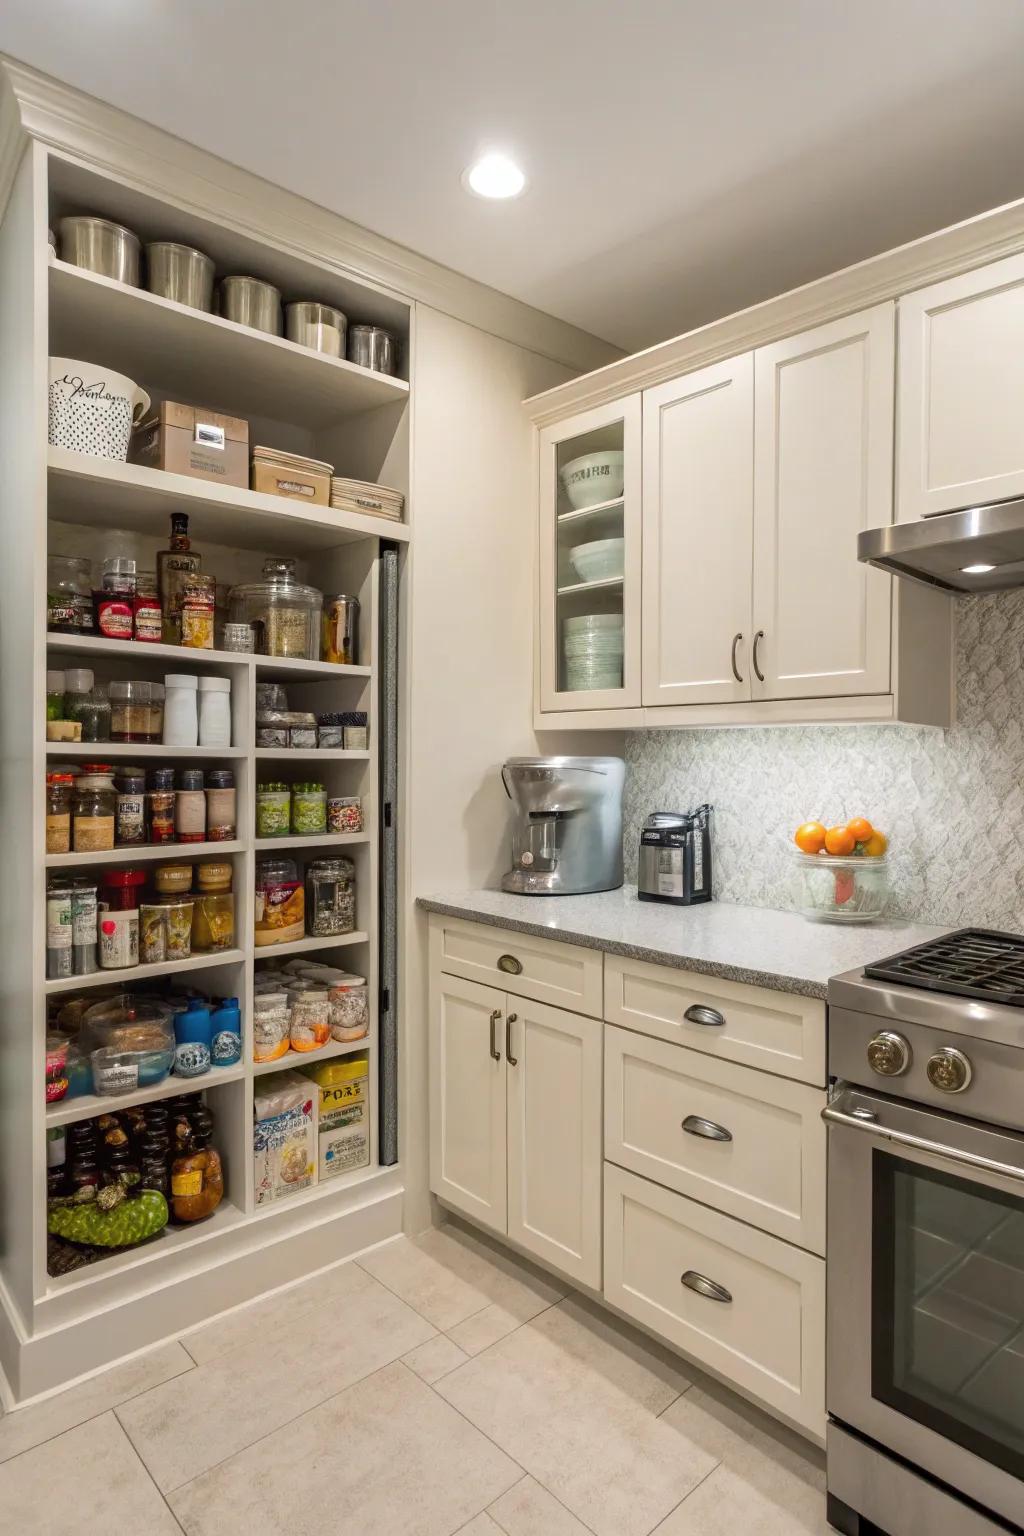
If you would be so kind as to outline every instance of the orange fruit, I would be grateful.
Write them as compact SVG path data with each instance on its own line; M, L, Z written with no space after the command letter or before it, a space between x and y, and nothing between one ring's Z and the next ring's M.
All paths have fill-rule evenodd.
M796 831L794 835L794 841L801 851L807 854L818 854L825 845L826 829L821 823L814 821L809 821L802 824Z
M865 842L861 850L864 855L870 857L880 857L886 852L888 845L888 840L882 832L873 829L872 835Z
M835 826L826 831L824 845L827 853L836 856L847 856L853 853L856 843L856 839L848 827Z
M871 823L865 817L857 817L848 822L847 828L853 835L856 843L865 842L872 837L874 830Z

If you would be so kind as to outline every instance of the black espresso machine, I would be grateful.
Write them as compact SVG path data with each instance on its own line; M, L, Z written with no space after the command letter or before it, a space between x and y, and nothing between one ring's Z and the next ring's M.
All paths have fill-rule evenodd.
M712 860L710 826L713 807L704 803L692 812L654 812L646 818L641 833L638 870L638 895L640 900L686 905L710 901L712 897Z

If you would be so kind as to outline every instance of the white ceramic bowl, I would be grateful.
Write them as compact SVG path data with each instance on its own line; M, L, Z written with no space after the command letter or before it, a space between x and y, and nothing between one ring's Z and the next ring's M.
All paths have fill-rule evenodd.
M561 469L560 476L567 498L575 511L622 497L624 485L623 450L606 450L581 456L571 461Z
M586 582L624 577L624 538L618 537L594 541L574 547L569 553L570 564L581 582Z

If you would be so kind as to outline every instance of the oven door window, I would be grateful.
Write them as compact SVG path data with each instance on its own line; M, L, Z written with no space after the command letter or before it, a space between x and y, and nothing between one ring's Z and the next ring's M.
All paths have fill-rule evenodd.
M873 1155L872 1393L875 1398L1015 1476L1024 1478L1024 1200L876 1149Z

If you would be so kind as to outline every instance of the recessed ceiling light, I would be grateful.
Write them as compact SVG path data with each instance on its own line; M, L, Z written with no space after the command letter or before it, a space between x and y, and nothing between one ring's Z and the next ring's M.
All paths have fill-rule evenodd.
M961 568L961 573L971 575L979 575L988 573L995 569L994 564L978 563Z
M477 196L490 199L507 199L516 197L522 192L526 184L525 174L509 157L496 152L490 152L477 159L462 175L463 184Z

